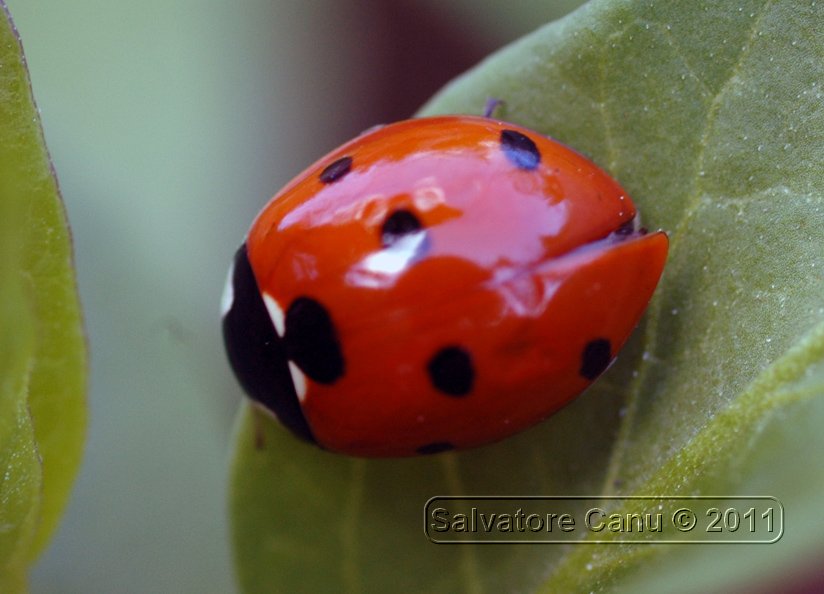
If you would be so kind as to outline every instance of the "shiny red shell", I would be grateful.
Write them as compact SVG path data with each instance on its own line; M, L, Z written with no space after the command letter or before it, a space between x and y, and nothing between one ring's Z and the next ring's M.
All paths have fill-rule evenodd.
M279 338L284 340L284 320L295 302L305 298L323 308L326 338L335 341L340 367L325 376L312 368L312 356L327 357L323 345L314 350L312 319L296 325L308 338L292 350L310 362L288 360L294 391L311 437L324 449L360 456L401 456L472 447L499 440L537 423L572 400L606 369L638 323L660 278L667 255L667 235L637 229L635 207L625 191L601 169L572 149L526 128L484 117L452 116L409 120L374 129L333 151L298 176L268 203L252 225L246 243L249 264Z

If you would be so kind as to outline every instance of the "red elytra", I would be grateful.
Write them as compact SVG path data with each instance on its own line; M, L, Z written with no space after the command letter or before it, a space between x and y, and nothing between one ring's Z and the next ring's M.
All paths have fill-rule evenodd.
M499 440L535 424L571 401L608 367L637 324L661 276L669 246L666 234L638 229L635 206L621 187L602 170L572 149L528 129L486 117L448 116L409 120L374 129L333 151L294 179L262 209L236 258L224 308L224 334L231 364L252 400L277 416L298 435L332 451L367 457L403 456L472 447Z

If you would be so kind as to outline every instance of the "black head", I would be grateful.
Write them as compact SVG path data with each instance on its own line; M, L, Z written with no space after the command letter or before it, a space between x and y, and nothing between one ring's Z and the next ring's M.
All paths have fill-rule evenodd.
M264 302L248 258L246 243L237 250L224 296L222 325L225 345L231 366L241 385L249 397L276 415L280 421L298 436L307 441L316 442L303 414L289 367L285 342L278 334Z

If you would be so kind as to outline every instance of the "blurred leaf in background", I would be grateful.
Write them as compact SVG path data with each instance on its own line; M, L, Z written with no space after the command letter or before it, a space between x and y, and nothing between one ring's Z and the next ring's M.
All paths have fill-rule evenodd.
M226 474L230 427L241 393L227 365L220 334L219 301L230 259L258 209L295 173L336 144L374 124L411 115L438 87L493 50L497 42L479 27L415 0L393 2L254 0L240 7L222 2L189 0L104 3L94 0L8 0L26 46L28 62L50 148L73 227L78 279L91 347L91 423L82 470L60 529L31 575L34 593L141 592L230 592L234 589L226 514Z
M452 23L458 33L463 36L475 35L484 37L497 46L505 44L536 29L540 26L563 16L584 3L580 0L520 0L516 3L503 3L497 0L452 0L445 2L438 0L407 0L399 3L408 6L416 11L430 10L437 11L441 19ZM442 57L448 61L452 58L447 55Z
M821 82L824 69L824 7L812 2L754 0L706 4L600 0L502 50L447 88L424 109L424 113L474 113L488 96L506 100L505 118L557 137L587 154L614 174L633 196L648 225L669 230L672 240L670 261L647 319L617 364L585 396L541 426L508 441L479 450L424 459L363 461L327 454L295 441L275 424L266 423L264 449L255 448L252 413L247 409L239 427L233 479L233 508L236 561L244 592L386 591L401 582L408 591L703 592L750 586L820 563L824 548L817 512L824 486L822 466L804 453L824 451L820 427L824 419L824 215L822 174L824 121ZM432 546L422 534L420 523L424 501L437 494L597 494L759 494L779 497L795 522L773 546L681 547L592 546L567 549L554 547Z
M72 246L60 196L32 96L21 45L4 4L0 1L0 367L0 519L0 592L25 592L27 570L50 538L64 509L80 463L86 426L86 349L72 261Z

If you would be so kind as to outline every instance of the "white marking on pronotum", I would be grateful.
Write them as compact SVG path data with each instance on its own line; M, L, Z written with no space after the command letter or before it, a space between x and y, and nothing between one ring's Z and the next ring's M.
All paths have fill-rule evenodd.
M221 299L221 316L225 317L231 309L233 304L234 298L233 278L234 270L234 263L232 263L229 269L226 284L225 284Z
M278 335L282 338L285 332L285 315L283 310L274 298L267 293L263 293L263 300L272 322Z
M305 376L295 363L290 360L288 364L289 369L297 396L300 403L303 404L306 394L307 388Z

